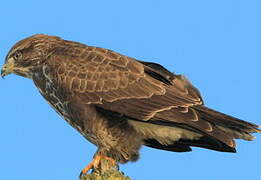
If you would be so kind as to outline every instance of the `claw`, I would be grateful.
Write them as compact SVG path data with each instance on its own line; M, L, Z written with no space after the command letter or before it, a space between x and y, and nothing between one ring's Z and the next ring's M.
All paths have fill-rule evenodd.
M114 166L116 165L116 161L113 159L109 157L102 155L96 155L90 163L81 171L80 176L81 177L85 174L92 169L94 169L98 167L101 163L102 160L106 160L112 162L110 163Z

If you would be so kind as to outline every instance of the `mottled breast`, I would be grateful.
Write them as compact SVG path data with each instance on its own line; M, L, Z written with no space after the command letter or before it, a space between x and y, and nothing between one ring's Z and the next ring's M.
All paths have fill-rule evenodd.
M54 75L49 71L51 71L48 66L49 65L45 65L41 67L43 68L39 71L33 75L33 80L40 93L60 116L64 119L72 126L82 133L83 133L83 127L80 123L76 123L80 121L74 121L71 117L69 105L70 103L68 100L68 96L69 96L68 92L66 92L64 88L60 87L59 86L56 82Z

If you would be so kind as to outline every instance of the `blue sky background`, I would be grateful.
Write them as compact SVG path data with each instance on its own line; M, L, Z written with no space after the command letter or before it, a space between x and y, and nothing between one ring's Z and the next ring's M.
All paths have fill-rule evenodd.
M162 64L170 70L186 75L201 91L207 105L234 116L256 123L261 124L260 106L261 78L260 74L261 60L261 10L261 1L257 0L246 1L240 0L186 0L182 1L174 0L102 0L93 1L88 0L60 1L47 0L43 1L23 0L10 0L0 2L0 44L0 57L2 64L9 49L16 41L36 33L43 33L60 36L65 39L73 40L92 45L108 48L138 59L157 62ZM70 180L77 179L80 171L91 159L96 149L54 112L38 93L31 81L17 76L12 75L0 81L0 179L43 180ZM239 180L260 178L260 164L261 136L257 135L256 141L250 142L238 141L238 154L229 154L194 148L194 152L181 154L150 149L145 147L141 149L141 157L139 161L122 166L121 169L135 180L177 179L188 180L195 179L206 180L235 179Z

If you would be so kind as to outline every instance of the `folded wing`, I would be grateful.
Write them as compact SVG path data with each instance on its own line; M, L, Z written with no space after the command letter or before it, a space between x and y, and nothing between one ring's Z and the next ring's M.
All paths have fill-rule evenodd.
M144 136L144 144L151 147L167 150L180 152L189 151L191 146L195 146L207 148L220 151L235 152L235 143L233 139L238 138L249 140L253 139L252 133L260 131L256 125L242 121L210 109L203 105L203 101L198 90L183 76L173 74L160 65L153 63L138 61L109 50L95 47L86 47L84 51L70 56L64 56L60 52L52 56L49 66L56 68L56 82L65 89L71 93L73 98L79 98L81 102L95 106L100 113L109 114L116 119L125 119L132 125L135 130Z

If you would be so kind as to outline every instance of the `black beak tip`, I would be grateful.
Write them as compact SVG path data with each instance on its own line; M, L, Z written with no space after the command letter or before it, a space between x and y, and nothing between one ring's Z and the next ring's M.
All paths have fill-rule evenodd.
M4 80L5 74L4 76L4 72L5 71L1 70L1 76Z

